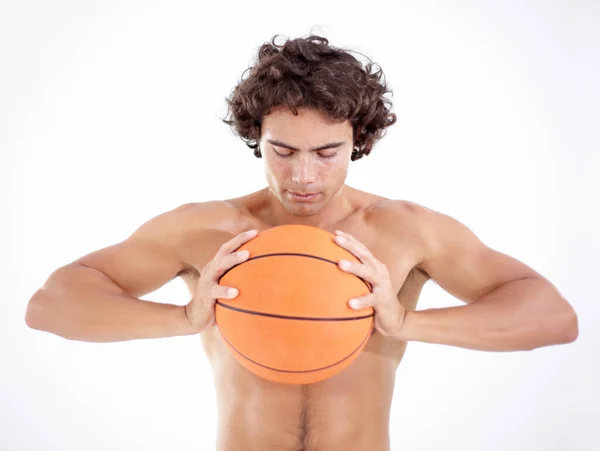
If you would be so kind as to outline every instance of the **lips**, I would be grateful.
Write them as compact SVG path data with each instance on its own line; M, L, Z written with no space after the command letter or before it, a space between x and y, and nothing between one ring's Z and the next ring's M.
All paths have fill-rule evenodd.
M295 200L305 200L305 201L314 199L320 194L317 192L294 192L288 191L288 194Z

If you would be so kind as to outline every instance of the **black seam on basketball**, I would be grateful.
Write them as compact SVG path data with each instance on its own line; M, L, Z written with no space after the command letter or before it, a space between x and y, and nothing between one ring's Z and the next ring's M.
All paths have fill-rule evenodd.
M308 370L287 370L270 367L266 365L260 363L252 359L245 355L241 352L229 341L221 329L221 333L224 339L240 356L253 363L257 365L266 369L283 373L289 373L296 374L309 373L313 372L320 371L333 367L341 363L349 358L357 352L361 348L371 335L372 326L367 334L358 347L349 354L339 361L329 365L319 368Z
M350 317L311 317L293 316L261 312L244 309L226 304L218 300L217 299L216 304L228 309L244 313L260 316L283 319L301 320L314 321L347 321L358 320L373 317L374 313L366 315Z
M219 277L218 281L220 282L221 278L225 276L228 272L241 265L250 261L256 260L261 258L281 256L291 256L304 257L311 258L323 261L337 266L337 262L321 257L309 254L297 253L271 253L269 254L264 254L248 258L248 259L243 262L237 264L232 267L224 272L224 274ZM353 275L361 280L367 287L372 292L372 285L360 277L353 274Z

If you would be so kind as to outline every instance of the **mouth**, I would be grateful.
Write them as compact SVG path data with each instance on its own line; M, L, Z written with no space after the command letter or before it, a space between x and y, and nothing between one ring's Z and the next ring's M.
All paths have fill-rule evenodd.
M294 200L299 201L310 201L316 199L319 195L321 193L315 192L317 193L303 193L287 191L288 195Z

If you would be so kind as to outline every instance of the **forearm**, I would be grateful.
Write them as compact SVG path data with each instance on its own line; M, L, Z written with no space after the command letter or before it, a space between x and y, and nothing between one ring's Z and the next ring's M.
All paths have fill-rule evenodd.
M26 322L32 328L49 332L71 340L98 342L110 342L187 335L197 333L191 326L187 319L184 306L144 301L129 295L98 270L78 265L74 265L57 270L49 279L42 289L38 290L29 302L26 315Z
M454 346L485 351L506 351L529 350L539 347L565 343L573 341L577 335L577 317L570 306L551 285L541 279L523 279L508 283L476 302L463 306L407 312L404 323L396 338L407 341L416 341Z

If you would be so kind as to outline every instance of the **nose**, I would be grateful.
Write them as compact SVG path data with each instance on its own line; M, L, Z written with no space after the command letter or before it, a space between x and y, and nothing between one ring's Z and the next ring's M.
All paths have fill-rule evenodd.
M311 155L307 153L305 154L300 153L294 160L292 164L292 180L295 184L302 185L308 185L316 181L316 177L317 169Z

